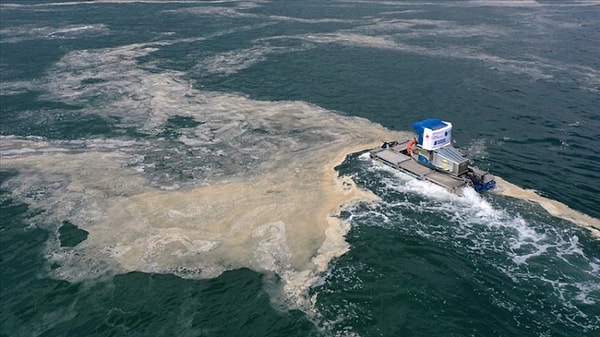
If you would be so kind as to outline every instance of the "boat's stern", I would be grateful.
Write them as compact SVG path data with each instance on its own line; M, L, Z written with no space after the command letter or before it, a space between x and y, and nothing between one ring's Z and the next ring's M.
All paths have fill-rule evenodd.
M474 167L469 167L469 172L467 172L467 175L472 182L474 189L479 192L488 191L494 189L496 185L495 178L492 174L486 172Z

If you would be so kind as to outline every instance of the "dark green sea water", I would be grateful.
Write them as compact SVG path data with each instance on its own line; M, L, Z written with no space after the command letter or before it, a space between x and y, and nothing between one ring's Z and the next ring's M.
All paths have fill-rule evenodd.
M264 156L286 145L287 137L309 148L336 139L341 128L320 113L362 117L396 131L411 131L412 121L433 117L453 122L453 143L467 152L476 165L523 188L530 189L595 218L600 218L600 42L600 3L592 1L232 1L64 2L0 1L0 179L0 336L600 336L600 240L572 223L552 216L535 203L491 194L456 196L375 165L359 153L350 155L337 169L382 199L374 204L360 203L346 208L340 216L351 225L346 240L351 248L332 263L300 297L313 300L309 308L280 293L286 270L275 273L252 268L227 268L217 277L196 277L183 266L172 266L173 273L154 272L151 258L137 271L115 269L105 257L119 254L115 245L93 253L76 249L98 233L83 230L80 222L102 218L105 200L129 200L136 192L128 189L74 192L76 178L102 173L124 186L136 174L158 189L173 192L234 177L261 175ZM270 117L270 111L306 109L312 127L298 130ZM79 170L87 159L91 166L105 162L84 156L92 152L117 160L127 175L111 166ZM73 157L74 169L64 176L54 165L69 171L69 162L45 161L58 153ZM14 164L33 158L43 164L35 167ZM251 118L237 118L246 110Z

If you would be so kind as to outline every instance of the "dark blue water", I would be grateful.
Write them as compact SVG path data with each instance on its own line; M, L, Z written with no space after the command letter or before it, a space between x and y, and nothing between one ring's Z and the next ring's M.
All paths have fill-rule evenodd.
M457 196L376 165L359 153L351 154L337 169L340 175L351 175L358 185L382 198L374 203L363 202L346 207L339 217L351 226L345 239L350 249L331 260L325 270L296 262L291 251L320 244L314 233L287 227L281 244L278 224L271 224L271 238L249 244L251 263L225 248L237 245L236 235L198 229L197 219L180 220L184 210L198 207L200 216L212 219L209 203L220 197L195 188L263 178L281 182L310 170L311 182L320 180L310 161L313 153L336 156L326 148L379 130L379 124L391 131L410 132L413 121L434 116L454 123L453 142L470 155L475 164L508 181L595 218L600 218L600 157L595 145L600 141L600 5L595 2L437 2L287 1L265 2L92 2L3 1L0 5L1 267L0 336L594 336L600 334L600 241L584 228L551 215L536 203L494 194ZM254 216L285 211L288 199L272 186L258 185L254 194L266 196L248 206L241 197L221 200L234 213L239 208ZM284 192L311 197L309 186L299 183ZM142 246L146 251L138 262L126 258ZM248 217L227 220L235 227L251 222ZM274 174L292 162L289 177ZM318 212L307 206L297 218ZM285 205L272 212L271 203ZM251 238L268 234L256 230ZM324 247L307 255L327 252Z

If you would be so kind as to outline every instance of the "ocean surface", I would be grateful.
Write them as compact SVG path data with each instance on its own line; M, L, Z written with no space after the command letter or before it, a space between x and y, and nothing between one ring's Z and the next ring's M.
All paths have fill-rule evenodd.
M596 226L600 217L600 3L596 1L65 1L4 0L0 1L0 336L570 336L600 336L600 238L584 226ZM517 186L578 212L579 222L551 215L539 202L498 193L453 195L435 186L410 179L371 161L363 152L378 141L411 137L413 121L436 117L453 123L453 141L476 165Z

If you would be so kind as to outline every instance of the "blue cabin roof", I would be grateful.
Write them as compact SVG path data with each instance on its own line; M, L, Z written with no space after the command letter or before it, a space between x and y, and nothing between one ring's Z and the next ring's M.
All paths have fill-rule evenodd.
M425 128L432 130L435 130L443 128L447 126L447 124L441 120L437 119L424 119L426 120L419 121L414 123L413 126L416 132L420 134Z

